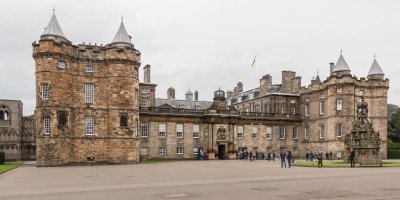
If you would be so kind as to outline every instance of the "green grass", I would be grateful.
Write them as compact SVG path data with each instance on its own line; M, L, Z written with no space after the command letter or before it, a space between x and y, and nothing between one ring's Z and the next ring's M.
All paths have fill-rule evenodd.
M22 163L14 162L6 162L8 163L0 164L0 174L2 174L15 168L19 167L21 164Z
M338 161L324 161L323 163L323 167L334 168L346 167L350 167L350 163L345 163ZM294 166L307 167L316 167L318 166L318 162L314 161L313 162L309 161L310 162L300 161L295 161L295 162ZM400 167L400 163L398 162L384 162L383 165L383 167ZM372 165L362 165L365 166L377 166L379 167L381 165L370 164ZM355 167L359 167L359 164L356 163Z

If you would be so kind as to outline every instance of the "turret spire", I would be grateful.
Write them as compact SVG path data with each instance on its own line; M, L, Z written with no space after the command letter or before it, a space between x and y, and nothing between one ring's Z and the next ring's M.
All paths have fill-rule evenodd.
M45 29L41 36L41 38L43 38L47 36L55 36L60 37L66 39L67 39L62 30L59 24L55 14L55 9L53 5L53 14L49 23Z
M125 28L123 21L123 16L121 16L121 23L119 28L114 38L111 43L111 44L118 43L122 43L126 44L133 45L133 44Z
M377 61L376 60L376 55L374 52L374 59L368 74L368 76L375 75L384 75L384 73L381 68Z
M338 60L333 68L332 72L346 71L350 72L350 68L348 67L347 63L344 58L342 54L342 49L340 52L340 56Z

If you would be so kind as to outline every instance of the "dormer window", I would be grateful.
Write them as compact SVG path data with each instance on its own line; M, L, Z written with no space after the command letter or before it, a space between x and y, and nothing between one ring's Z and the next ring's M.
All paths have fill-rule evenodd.
M64 61L58 61L58 63L57 67L63 69L67 68L66 67L66 62Z

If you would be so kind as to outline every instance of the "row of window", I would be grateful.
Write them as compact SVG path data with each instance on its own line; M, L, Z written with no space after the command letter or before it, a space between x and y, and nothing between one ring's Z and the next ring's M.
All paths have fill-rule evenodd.
M336 109L337 111L341 111L343 108L343 99L336 99ZM320 101L320 105L319 108L320 108L319 110L321 115L323 115L325 112L325 103L324 101ZM310 108L309 104L306 104L305 107L305 116L309 116L310 114Z
M140 137L149 137L149 123L140 123ZM167 138L166 123L160 123L158 129L158 134L159 138ZM184 136L183 124L176 124L176 138L183 138ZM194 124L193 127L193 138L200 138L200 129L199 125ZM244 126L237 126L237 137L243 139L244 137ZM258 139L259 133L258 127L254 126L252 129L251 135L252 139ZM279 127L279 139L286 139L286 127ZM342 124L337 124L335 133L336 137L342 137ZM292 139L298 139L299 135L299 131L297 127L293 127L292 130ZM272 139L272 127L266 127L266 139ZM305 139L309 139L310 129L307 124L304 131L305 135ZM320 138L324 138L325 129L323 124L319 127L320 131Z
M149 124L147 123L141 123L140 126L140 136L143 137L149 137ZM158 134L160 138L165 138L167 137L167 133L166 124L164 123L160 123L158 129ZM183 138L184 136L184 128L183 124L176 124L176 137L179 138ZM198 124L194 124L193 127L193 138L200 138L200 127Z
M86 116L85 119L85 134L88 135L94 135L95 133L95 117L93 116ZM44 116L43 119L43 132L46 136L47 135L51 134L51 120L50 116ZM64 126L67 124L67 119L64 118L66 114L66 112L59 112L58 121L59 125ZM121 114L120 115L120 125L123 126L128 126L128 115L127 113L123 113Z
M84 97L85 103L94 103L95 97L95 85L91 83L85 83L84 86ZM49 98L49 84L47 83L42 83L41 86L41 99L46 100L50 99Z
M145 156L149 154L149 148L147 147L142 147L140 151L140 154ZM167 153L167 148L165 147L159 147L159 150L158 148L159 155L166 155ZM176 147L176 153L177 155L181 155L184 154L184 147ZM193 150L193 154L197 154L198 150L198 148L194 148Z
M86 64L84 70L85 68L85 72L94 72L94 67L91 63L87 63L89 64ZM66 67L67 66L65 61L58 61L57 66L57 67L61 69L65 69Z

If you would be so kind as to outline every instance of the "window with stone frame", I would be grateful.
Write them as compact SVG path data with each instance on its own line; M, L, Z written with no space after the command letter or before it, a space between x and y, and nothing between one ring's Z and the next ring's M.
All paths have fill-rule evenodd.
M65 69L66 67L66 62L64 61L58 61L57 66L58 68Z
M184 152L184 148L182 147L177 147L176 150L176 154L183 154Z
M143 137L148 137L149 135L149 124L147 123L141 123L140 126L140 136Z
M290 107L289 114L291 115L295 115L296 113L296 108L294 107Z
M279 127L279 133L280 139L285 139L285 127Z
M336 137L342 137L342 128L343 130L342 123L341 125L340 123L336 125Z
M120 126L123 127L127 127L128 125L128 113L121 113L120 116Z
M85 66L85 72L89 72L90 73L95 71L94 68L93 64L91 63L87 63Z
M297 127L293 127L292 132L292 138L294 139L298 139L298 128Z
M244 139L244 127L242 126L238 126L237 129L237 137L242 139L243 137Z
M85 134L88 135L94 135L95 133L95 121L93 116L87 116L85 119Z
M58 126L67 126L68 120L68 112L66 111L58 111L57 115L58 121Z
M320 125L320 138L324 138L324 134L325 130L324 129L324 125Z
M91 83L85 83L84 86L85 102L86 103L94 103L95 94L94 87L95 89L95 85Z
M258 127L254 126L253 128L252 126L252 139L258 139Z
M310 114L310 109L309 104L306 104L305 107L305 116L309 116Z
M49 84L47 83L42 83L41 86L41 99L45 100L49 99Z
M179 138L183 138L184 137L183 128L183 124L176 124L176 137Z
M46 135L50 135L51 125L51 120L50 116L44 116L43 119L43 134Z
M6 106L1 106L0 109L0 120L9 121L10 119L8 110Z
M342 93L343 92L343 88L339 87L337 87L336 92L338 93Z
M199 138L200 136L200 128L198 124L194 124L193 127L193 138Z
M166 124L164 123L160 123L159 126L159 137L162 138L166 138Z
M146 99L141 99L139 100L140 106L141 107L148 107L149 105L148 100Z
M325 110L325 105L324 101L320 101L320 114L324 114Z
M272 127L267 127L266 130L266 139L272 139Z
M336 109L337 111L341 111L343 108L343 99L340 98L336 100Z
M166 147L159 147L159 154L162 155L166 155L167 151Z
M304 132L305 136L305 139L309 139L310 133L310 129L309 125L306 125L305 128Z
M149 153L149 148L147 147L142 147L140 151L140 154L143 155L148 155Z

